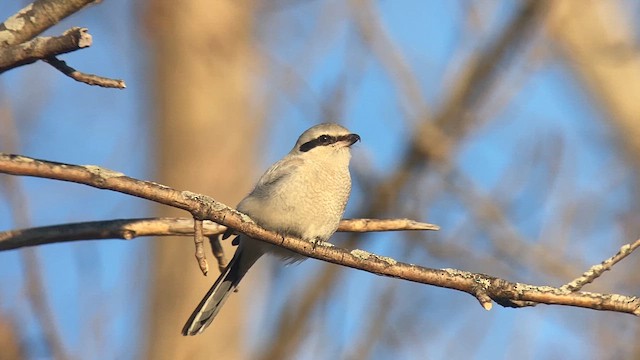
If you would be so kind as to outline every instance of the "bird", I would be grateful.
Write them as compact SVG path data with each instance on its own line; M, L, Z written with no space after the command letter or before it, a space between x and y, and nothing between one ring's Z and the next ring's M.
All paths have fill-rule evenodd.
M236 207L238 211L247 215L257 224L280 235L296 237L317 244L327 241L336 231L345 209L351 190L351 179L349 169L352 145L360 140L360 136L335 123L322 123L309 128L300 135L290 152L270 167L259 179L253 190ZM305 257L283 248L245 236L241 234L233 242L239 244L232 259L190 316L182 330L182 335L187 336L200 334L209 326L229 296L236 288L249 269L266 253L274 254L290 264L306 259ZM229 230L225 235L229 236Z

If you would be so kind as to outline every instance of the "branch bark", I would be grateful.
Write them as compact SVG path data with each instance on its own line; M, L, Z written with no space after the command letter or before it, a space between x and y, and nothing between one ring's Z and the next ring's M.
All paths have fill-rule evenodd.
M38 37L27 42L16 45L3 49L0 53L0 74L11 69L28 64L54 56L70 52L87 47L91 46L92 42L92 38L85 28L74 27L64 32L61 36L53 37Z
M124 89L126 86L124 81L119 79L113 79L78 71L55 56L90 46L92 41L91 36L87 33L87 29L74 27L57 37L44 37L34 38L39 34L68 16L80 10L96 0L39 0L30 4L0 24L0 74L8 70L40 60L45 61L72 79L91 85L95 85L103 87Z
M65 242L104 239L118 239L131 240L137 237L152 236L194 236L194 220L190 218L141 218L139 219L122 219L63 224L0 232L0 251L12 250L26 247ZM439 230L438 226L406 219L389 219L385 220L371 219L343 219L337 231L346 232L371 232L409 230ZM203 235L209 237L215 236L225 232L228 227L209 221L203 221Z
M68 16L80 10L86 6L94 2L94 0L37 0L23 8L17 13L11 16L0 25L0 47L16 45L30 40Z
M153 182L143 181L128 177L121 173L91 165L82 166L44 161L17 155L0 153L0 172L15 175L40 177L72 182L115 191L150 200L190 212L197 219L206 219L224 225L253 238L286 248L299 254L332 263L366 271L372 273L465 292L474 296L486 310L490 309L493 301L505 307L518 307L524 304L539 303L572 306L640 315L640 298L631 296L585 292L571 292L566 289L509 282L492 276L452 269L434 269L398 262L393 259L359 250L350 251L334 247L329 244L319 244L324 246L316 246L303 240L280 235L262 228L245 215L205 195L184 191L179 191Z
M83 73L68 65L63 61L55 57L50 57L44 60L58 70L69 77L75 80L89 85L93 85L108 88L114 88L123 89L127 87L123 79L113 79L93 74Z

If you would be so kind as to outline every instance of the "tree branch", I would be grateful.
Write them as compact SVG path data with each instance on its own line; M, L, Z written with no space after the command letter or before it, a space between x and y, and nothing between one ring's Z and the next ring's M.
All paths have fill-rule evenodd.
M0 251L12 250L26 247L65 242L104 239L118 239L131 240L137 237L152 236L194 236L194 220L190 218L140 218L138 219L123 219L74 223L38 227L0 232ZM343 219L337 231L346 232L363 232L413 230L439 230L436 225L417 222L406 219L391 219L387 220L367 219ZM209 221L203 221L203 236L214 237L225 232L228 227Z
M64 61L57 59L56 55L71 52L91 45L91 38L86 29L74 27L58 37L47 37L33 38L64 18L80 10L95 0L37 0L7 19L4 23L0 24L0 74L13 68L32 63L38 60L43 60L74 80L91 85L97 85L103 87L124 89L126 86L124 81L81 72L69 66Z
M206 254L204 248L204 239L205 237L203 231L203 221L201 220L194 219L193 223L194 229L195 256L199 267L205 277L208 273L209 266L206 258Z
M599 264L593 266L579 277L573 280L569 283L562 286L562 289L570 291L577 291L586 285L592 282L599 277L605 272L609 270L617 263L629 255L640 246L640 239L639 239L632 243L623 245L617 253L611 257L603 261Z
M85 28L74 27L64 32L61 36L53 37L38 37L30 41L3 49L0 53L0 74L14 68L32 63L38 60L43 60L55 56L91 46L92 42L92 38Z
M213 236L208 236L212 252L217 261L218 265L218 269L221 274L228 264L228 259L227 259L219 237L219 236L215 235L211 235ZM224 226L216 224L217 225L226 229Z
M17 45L30 40L68 16L80 10L95 1L93 0L37 0L23 8L17 13L11 16L0 25L0 47Z
M65 61L60 60L55 57L51 57L45 60L46 62L69 77L79 82L85 83L89 85L94 85L107 88L114 88L123 89L127 87L123 79L113 79L93 74L89 74L78 71L70 66L67 65Z
M264 229L257 225L247 216L205 195L176 190L156 183L134 179L117 172L90 165L82 166L44 161L17 155L0 153L0 172L16 175L40 177L79 183L102 189L107 189L146 199L188 211L197 219L207 219L224 225L253 238L283 247L302 255L384 276L393 277L465 292L476 297L485 309L491 309L491 300L505 307L519 307L518 302L529 302L572 306L640 315L640 298L631 296L585 292L570 292L565 289L511 282L487 275L451 269L434 269L398 262L393 259L358 250L349 251L331 246L316 246L303 240L290 237L285 237Z

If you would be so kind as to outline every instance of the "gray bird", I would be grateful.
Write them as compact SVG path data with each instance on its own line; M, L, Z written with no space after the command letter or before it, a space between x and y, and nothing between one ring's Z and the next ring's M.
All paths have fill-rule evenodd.
M351 181L348 167L351 156L349 147L360 139L359 135L351 133L345 128L337 124L325 123L314 126L302 133L291 151L262 175L252 192L239 203L237 210L248 215L258 224L266 229L282 234L300 238L315 243L327 241L336 230L344 212L351 188ZM290 262L304 260L302 256L282 248L241 235L236 239L239 245L231 261L199 304L183 327L182 335L199 335L213 320L230 294L234 291L251 266L265 253L272 253Z

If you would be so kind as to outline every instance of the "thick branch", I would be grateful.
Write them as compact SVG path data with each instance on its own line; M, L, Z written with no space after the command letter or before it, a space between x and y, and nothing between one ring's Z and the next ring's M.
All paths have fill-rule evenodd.
M37 0L23 8L17 13L8 18L4 23L0 24L0 47L16 45L30 40L68 16L80 10L95 1L93 0Z
M137 237L150 236L194 236L194 220L190 218L142 218L140 219L122 219L63 224L0 232L0 251L10 250L33 246L74 241L105 239L119 239L130 240ZM348 232L365 232L411 230L439 230L438 226L405 219L391 219L387 220L367 219L343 219L337 231ZM210 221L203 221L203 236L212 237L224 233L227 227Z
M602 294L586 292L569 292L563 289L509 282L491 276L450 269L433 269L400 262L360 250L350 251L329 246L316 246L300 239L285 237L261 228L246 216L207 196L186 191L180 191L152 182L142 181L128 177L123 174L95 166L81 166L49 162L16 155L0 153L0 171L8 174L48 178L79 183L102 189L107 189L143 198L188 211L197 219L207 219L234 229L253 238L283 247L302 255L380 275L462 291L474 295L485 309L490 309L491 305L490 299L503 306L514 307L520 301L573 306L640 315L640 298L614 294Z
M3 49L0 53L0 74L8 70L54 56L74 51L83 48L91 46L92 38L85 28L74 27L64 32L61 36L53 37L39 37L24 43Z

